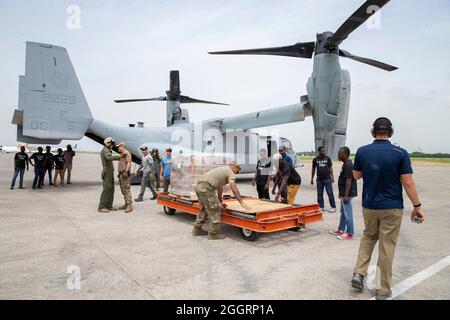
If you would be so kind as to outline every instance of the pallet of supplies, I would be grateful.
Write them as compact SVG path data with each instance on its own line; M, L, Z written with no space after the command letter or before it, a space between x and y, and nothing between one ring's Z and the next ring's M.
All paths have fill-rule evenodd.
M195 186L196 184L206 173L215 168L227 165L234 161L234 157L224 154L202 154L196 153L189 155L181 155L175 156L172 160L171 185L170 191L172 194L190 198L191 199L196 199ZM224 193L227 191L224 187Z

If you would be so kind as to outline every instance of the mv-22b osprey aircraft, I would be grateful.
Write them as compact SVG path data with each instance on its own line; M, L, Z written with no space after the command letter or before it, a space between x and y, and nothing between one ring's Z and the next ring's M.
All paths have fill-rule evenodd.
M312 116L315 128L315 146L326 146L330 155L335 158L339 147L345 144L350 94L350 76L348 71L340 69L339 57L346 57L390 72L398 68L377 61L353 55L339 48L340 43L390 0L367 0L335 33L325 32L318 34L315 42L306 42L284 47L216 52L211 54L257 54L309 58L314 57L313 72L307 83L307 95L301 96L299 103L231 117L216 118L196 124L189 122L188 111L179 106L183 103L214 103L181 95L178 72L171 72L170 90L166 92L166 96L157 98L117 100L116 102L151 101L167 101L167 126L159 128L127 127L114 126L93 118L68 54L65 48L48 44L30 42L26 42L26 58L25 75L19 77L19 99L18 108L14 113L12 123L17 125L17 141L38 144L57 144L63 140L80 140L84 135L102 144L104 137L111 136L117 141L124 141L128 146L133 156L133 161L139 163L141 156L139 148L143 144L163 150L166 146L180 146L180 151L186 150L202 152L214 145L213 152L222 153L234 153L236 160L242 164L242 172L254 172L256 164L256 156L259 148L267 148L270 155L277 151L279 146L285 145L296 161L289 139L260 135L252 129L305 120L306 116Z

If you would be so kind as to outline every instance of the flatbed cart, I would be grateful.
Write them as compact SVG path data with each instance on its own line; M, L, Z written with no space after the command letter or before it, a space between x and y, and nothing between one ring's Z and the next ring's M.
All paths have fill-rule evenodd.
M311 224L322 220L322 212L318 204L311 204L305 205L293 204L293 205L270 210L259 211L255 213L250 213L240 212L234 209L232 210L228 208L222 210L221 217L221 222L230 225L240 228L241 237L245 240L254 242L261 233L268 233L286 230L290 230L297 231L309 224ZM165 192L167 193L158 193L157 202L164 207L164 212L168 215L173 215L177 210L183 212L191 214L196 216L200 212L201 206L197 200L192 200ZM224 197L224 203L236 201L233 197ZM242 200L260 200L250 197L242 197ZM274 203L274 201L266 200L262 200Z

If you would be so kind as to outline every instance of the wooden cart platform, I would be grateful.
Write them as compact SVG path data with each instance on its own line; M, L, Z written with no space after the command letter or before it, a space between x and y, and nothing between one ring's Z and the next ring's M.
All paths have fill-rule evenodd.
M222 210L220 222L240 228L240 233L243 239L254 242L260 233L268 233L286 230L298 230L304 227L308 224L314 223L322 220L322 212L318 204L313 204L303 205L297 204L289 205L267 200L262 200L249 197L241 198L250 206L252 210L248 211L242 208L236 200L232 197L223 199L228 208ZM177 210L183 212L196 215L200 212L201 207L198 201L166 193L159 193L157 199L158 204L162 205L166 214L173 215Z

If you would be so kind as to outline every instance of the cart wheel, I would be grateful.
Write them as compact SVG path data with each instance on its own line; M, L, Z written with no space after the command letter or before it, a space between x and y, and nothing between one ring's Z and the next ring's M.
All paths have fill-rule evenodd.
M259 233L248 229L242 228L240 230L240 234L243 239L247 241L255 241L259 235Z
M166 207L165 205L164 207L164 211L166 215L174 215L176 211L176 209Z
M295 227L288 230L292 231L297 232L301 230L301 227Z

